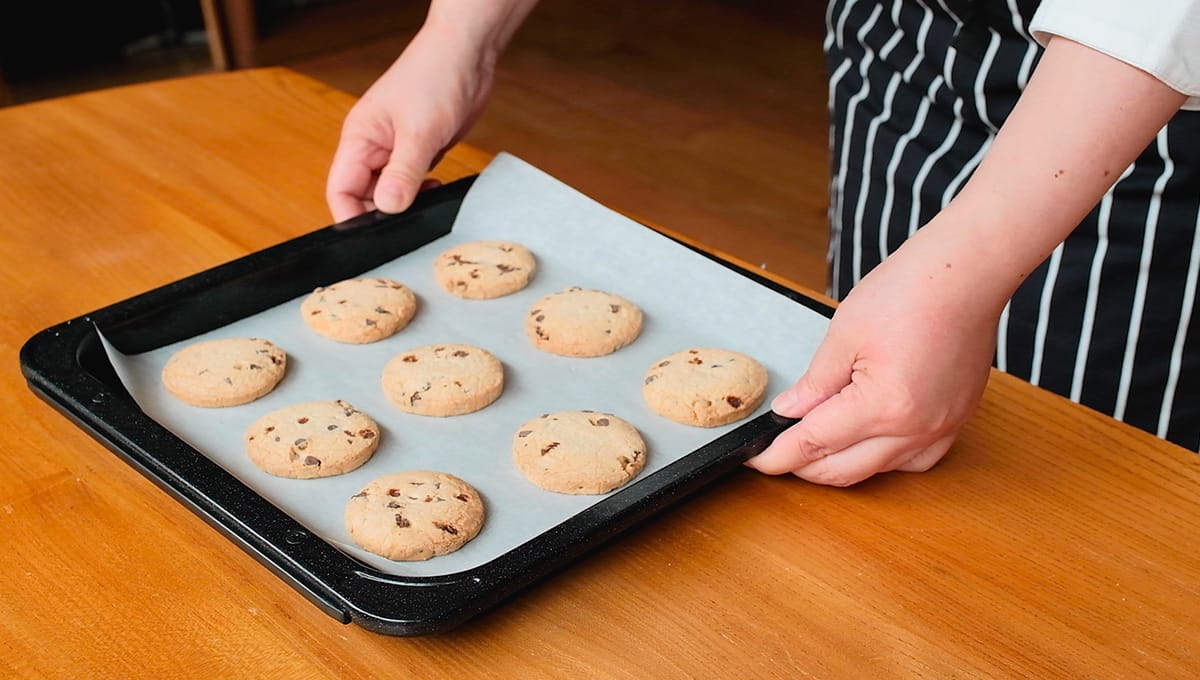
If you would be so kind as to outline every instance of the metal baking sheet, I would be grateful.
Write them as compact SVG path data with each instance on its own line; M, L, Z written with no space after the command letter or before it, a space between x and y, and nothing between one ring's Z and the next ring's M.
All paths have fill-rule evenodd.
M788 423L761 408L757 418L716 429L686 427L654 415L641 400L641 377L655 360L686 347L721 346L754 355L768 367L773 394L802 372L826 327L828 310L700 254L605 208L520 160L502 153L473 183L428 196L406 216L359 218L229 265L76 320L68 335L94 340L89 322L114 343L103 359L92 346L89 373L116 389L118 411L170 438L171 448L201 456L221 469L219 474L190 456L175 462L99 412L109 409L108 399L80 398L36 366L38 351L54 353L46 339L28 344L22 360L33 387L335 615L387 633L412 634L442 629L484 608L493 601L740 461ZM353 547L341 523L345 500L374 476L416 467L453 472L479 488L489 515L481 535L457 553L422 562L392 562ZM614 413L637 426L648 442L648 466L632 485L601 497L547 493L523 479L511 463L510 442L517 425L544 412L584 408ZM273 478L247 462L240 439L246 426L268 410L310 399L345 399L375 417L384 430L380 449L368 464L346 475L316 480ZM498 402L474 414L442 419L406 414L388 404L379 386L379 372L391 357L408 348L436 342L463 342L488 348L506 365L506 390ZM163 392L158 376L164 361L179 347L206 337L267 337L289 351L289 375L271 395L250 404L226 409L198 409L180 404ZM523 334L524 314L539 297L569 286L599 288L625 296L643 308L647 325L638 340L610 356L586 359L559 357L534 350ZM411 325L393 337L372 345L348 346L317 337L302 324L297 305L312 288L355 275L388 276L415 290L421 307ZM461 300L443 292L433 279L432 258L453 244L478 239L520 241L537 254L539 269L529 289L494 301ZM234 501L215 501L203 488L231 478ZM348 586L329 574L358 574ZM282 539L265 535L264 525L283 530ZM383 595L399 603L372 602Z

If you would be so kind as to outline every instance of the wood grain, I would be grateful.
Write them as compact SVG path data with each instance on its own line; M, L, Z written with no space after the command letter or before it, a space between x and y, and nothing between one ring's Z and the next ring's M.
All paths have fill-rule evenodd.
M604 678L743 677L1194 677L1200 669L1200 563L1200 463L1195 455L1004 375L993 374L981 407L945 461L927 474L890 474L844 491L743 471L454 632L422 638L388 638L334 621L28 391L16 369L18 348L34 331L327 224L323 179L350 97L286 70L257 70L144 85L0 110L0 135L7 147L0 165L0 284L8 291L0 324L0 348L10 369L0 374L0 448L7 458L0 480L0 677L438 677ZM459 146L434 173L445 181L481 169L489 155ZM753 168L768 182L777 168Z

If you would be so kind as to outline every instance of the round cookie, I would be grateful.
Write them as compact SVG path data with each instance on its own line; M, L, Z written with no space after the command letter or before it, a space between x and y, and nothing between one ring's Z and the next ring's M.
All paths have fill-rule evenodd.
M349 500L345 512L345 525L355 543L371 552L395 561L413 561L424 560L456 551L476 536L483 526L485 514L482 499L472 486L456 476L437 471L406 471L385 476L374 480Z
M371 343L389 337L406 326L416 313L417 303L414 293L404 284L386 278L361 278L346 280L316 289L301 303L301 314L307 325L316 333L339 342L357 344Z
M641 332L644 314L637 305L617 295L602 291L572 287L544 297L533 305L526 317L526 333L535 347L546 352L570 357L596 357L612 353L635 340Z
M400 409L415 414L441 417L467 414L484 408L499 397L504 388L504 373L502 363L488 351L471 345L455 344L436 344L416 348L400 353L387 363L382 374L382 387L389 400Z
M768 382L768 372L758 361L742 353L716 348L694 348L672 354L655 363L646 374L643 384L643 395L646 402L655 413L680 423L704 427L715 427L733 422L749 415L763 402Z
M525 423L516 432L513 439L513 452L516 465L531 482L546 490L569 494L603 494L624 485L642 471L646 461L646 445L636 428L614 415L584 410L546 414Z
M536 262L532 253L522 245L506 241L475 241L454 246L441 253L435 260L433 266L436 280L448 292L459 297L470 299L491 299L511 294L526 287L536 269Z
M344 400L308 402L289 406L264 415L249 426L245 432L244 439L247 455L260 469L277 476L298 479L308 479L342 474L362 466L378 448L381 430L374 420Z
M205 407L225 407L243 404L256 400L273 390L286 372L286 352L265 339L251 338L234 338L204 341L184 347L173 355L164 366L161 379L168 392L185 403Z

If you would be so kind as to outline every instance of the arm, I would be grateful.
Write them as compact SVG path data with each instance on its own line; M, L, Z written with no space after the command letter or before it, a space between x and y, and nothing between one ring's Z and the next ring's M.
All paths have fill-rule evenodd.
M400 56L368 90L347 115L327 181L326 199L335 220L341 221L376 207L385 212L400 212L410 205L428 172L446 150L465 134L484 108L491 91L496 61L518 28L535 5L537 0L434 0L421 29Z
M984 159L961 193L935 218L860 282L837 310L826 337L804 376L776 399L772 406L781 415L804 418L748 464L771 475L789 472L818 483L850 485L884 470L927 470L942 457L982 396L993 354L998 317L1017 287L1067 236L1187 99L1145 72L1064 38L1052 38L1030 83Z

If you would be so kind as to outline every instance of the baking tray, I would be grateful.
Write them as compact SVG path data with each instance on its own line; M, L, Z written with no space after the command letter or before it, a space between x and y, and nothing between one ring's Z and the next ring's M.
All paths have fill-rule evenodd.
M401 256L450 233L457 211L475 178L471 177L422 193L409 211L394 216L374 212L315 231L43 330L29 339L20 352L21 368L32 391L242 548L329 615L383 634L411 636L448 630L492 607L638 523L658 513L739 467L794 421L767 412L718 437L660 469L595 502L586 509L482 565L452 574L433 576L398 576L375 569L318 537L258 493L144 413L123 386L101 344L100 334L122 353L137 354L191 338L291 300L327 282L352 277ZM739 274L828 318L831 307L785 288L749 270L697 251Z

